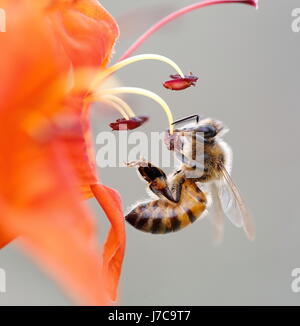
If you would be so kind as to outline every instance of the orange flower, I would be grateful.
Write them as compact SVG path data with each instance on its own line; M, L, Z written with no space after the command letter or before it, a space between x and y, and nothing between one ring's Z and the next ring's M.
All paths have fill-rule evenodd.
M5 10L7 18L7 33L0 33L1 58L0 63L0 151L1 155L0 168L0 249L18 236L22 248L40 263L45 271L51 274L78 303L96 305L114 303L117 298L117 292L125 247L124 221L120 198L117 192L99 183L96 173L95 157L91 143L89 116L90 103L101 100L110 103L128 120L135 121L133 111L117 94L127 93L144 95L159 103L167 114L171 134L173 117L167 103L156 94L140 88L122 87L107 89L99 88L104 79L117 70L133 62L152 59L162 61L173 67L180 78L184 78L183 72L173 61L165 57L151 54L128 57L140 44L156 30L177 17L192 10L216 3L245 3L256 6L256 0L240 0L206 1L188 7L168 16L147 32L122 56L123 60L108 68L113 46L118 36L118 28L112 17L94 0L0 0L0 7ZM82 204L82 198L95 197L110 221L111 228L103 248L98 247L95 222L87 208Z
M0 246L2 247L17 236L21 236L20 241L22 245L78 302L86 304L109 304L116 300L119 277L124 253L125 241L124 226L120 198L116 192L98 183L91 145L91 138L88 117L88 105L84 103L84 90L75 92L83 85L87 85L96 68L105 67L110 58L112 48L118 35L117 25L110 15L94 0L66 1L0 0L0 7L6 11L7 19L7 33L0 33L1 58L0 63L0 112L2 124L0 142L1 159L0 166L1 208L0 231ZM95 223L90 213L81 202L80 190L86 197L95 196L108 216L112 226L101 256L97 243ZM74 71L74 85L70 86L70 70ZM77 79L77 72L80 68L86 70Z

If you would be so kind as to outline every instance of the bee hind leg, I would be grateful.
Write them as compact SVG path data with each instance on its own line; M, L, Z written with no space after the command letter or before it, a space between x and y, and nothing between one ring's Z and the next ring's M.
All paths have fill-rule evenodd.
M143 159L125 164L129 167L137 167L139 172L142 177L149 185L149 189L160 198L165 198L173 202L179 202L174 197L169 187L167 177L163 170L155 166L151 162L147 162Z

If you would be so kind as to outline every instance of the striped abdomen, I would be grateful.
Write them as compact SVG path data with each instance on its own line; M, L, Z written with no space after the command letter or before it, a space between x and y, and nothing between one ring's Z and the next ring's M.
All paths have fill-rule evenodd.
M163 234L177 231L192 223L201 216L206 207L206 199L205 195L197 186L194 182L187 180L182 185L181 197L179 203L174 203L166 199L161 199L139 204L129 213L125 216L127 222L137 229L146 232L158 234Z

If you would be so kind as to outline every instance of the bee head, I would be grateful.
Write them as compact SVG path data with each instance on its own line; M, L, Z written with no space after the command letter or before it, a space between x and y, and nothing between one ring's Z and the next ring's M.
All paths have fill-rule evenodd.
M227 129L226 129L221 121L215 120L208 118L199 121L194 127L194 131L203 133L205 141L206 140L210 140L216 137L217 136L221 137L222 136L227 132Z
M176 125L192 119L196 120L184 125L181 127L175 128L173 134L170 134L170 132L168 129L165 134L164 141L168 149L172 151L173 150L180 149L182 146L182 132L191 133L202 133L203 135L198 137L204 141L204 142L208 142L212 140L216 137L222 137L227 131L222 122L214 119L200 117L197 115L193 115L176 121L172 124Z

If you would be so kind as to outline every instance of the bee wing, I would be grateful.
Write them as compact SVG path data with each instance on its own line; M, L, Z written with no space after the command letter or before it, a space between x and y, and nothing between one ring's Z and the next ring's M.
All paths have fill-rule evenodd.
M237 204L230 186L229 187L228 183L224 177L222 177L222 178L218 180L218 195L220 199L223 211L228 218L235 226L239 228L242 227L243 223L243 219L240 210L237 206Z
M222 242L224 235L225 214L223 209L221 200L219 196L219 188L216 182L212 182L209 186L210 186L210 191L212 199L212 208L211 206L213 233L213 239L216 244L218 244Z
M224 212L231 222L238 227L243 227L249 239L252 240L255 238L255 230L253 221L252 217L247 209L243 200L239 192L237 187L231 178L227 170L222 165L221 171L223 178L221 178L219 186L219 195L222 205Z

